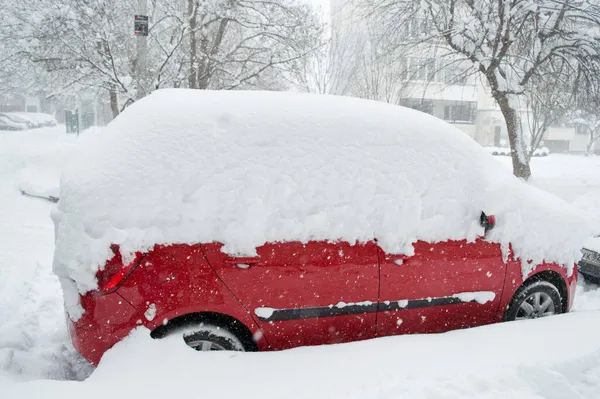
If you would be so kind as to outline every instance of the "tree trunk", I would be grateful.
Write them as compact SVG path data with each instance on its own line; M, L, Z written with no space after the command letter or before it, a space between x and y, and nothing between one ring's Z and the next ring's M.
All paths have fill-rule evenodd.
M592 148L595 142L593 132L590 128L590 134L587 146L586 147L586 156L592 155Z
M206 56L205 62L203 62L203 67L198 69L198 87L201 89L208 89L210 81L211 70L211 65L210 58ZM220 22L219 27L210 52L211 57L218 53L225 34L229 19L223 18Z
M197 0L188 0L188 14L189 28L190 64L190 68L188 78L188 87L193 89L197 88L197 71L198 67L197 52L197 40L196 36L198 7Z
M521 122L518 110L511 106L509 99L509 95L505 93L497 92L494 96L499 105L506 122L513 166L513 173L516 177L528 180L531 175L531 171L528 159L527 158L521 126Z
M117 92L113 86L109 91L110 105L112 111L113 119L117 117L118 116L120 112L118 102Z

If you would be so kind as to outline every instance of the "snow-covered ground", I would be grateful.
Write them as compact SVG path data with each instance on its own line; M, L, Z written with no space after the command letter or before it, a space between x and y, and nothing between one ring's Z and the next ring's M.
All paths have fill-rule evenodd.
M76 151L78 138L64 134L64 126L0 134L0 398L70 398L110 396L122 397L139 396L161 397L177 395L215 397L254 396L258 397L433 398L599 398L600 391L600 288L580 284L572 314L533 321L509 323L436 335L394 337L334 346L296 349L277 353L242 354L238 353L194 353L178 339L152 341L143 330L108 352L98 369L94 371L72 349L65 326L60 285L51 270L53 247L53 227L49 215L53 204L45 200L21 195L20 190L43 196L56 195L59 172L71 152ZM553 155L533 160L533 184L552 192L581 208L600 223L600 157ZM510 168L510 160L498 157L498 162Z

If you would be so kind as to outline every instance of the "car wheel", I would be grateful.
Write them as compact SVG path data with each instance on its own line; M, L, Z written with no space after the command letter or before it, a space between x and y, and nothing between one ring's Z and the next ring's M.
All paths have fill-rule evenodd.
M200 326L187 328L183 334L183 338L186 344L197 351L245 351L244 346L238 337L225 328L214 325L206 324L198 325Z
M515 295L505 314L505 321L533 319L552 315L562 313L562 303L559 290L552 284L546 281L535 281L520 288Z

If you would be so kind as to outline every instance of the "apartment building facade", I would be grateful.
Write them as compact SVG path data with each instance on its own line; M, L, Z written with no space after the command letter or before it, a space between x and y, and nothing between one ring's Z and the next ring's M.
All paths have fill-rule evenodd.
M482 145L490 147L508 147L508 137L505 121L498 105L492 97L484 79L478 73L469 73L469 64L454 58L444 47L424 45L393 49L396 55L390 56L380 51L387 59L387 65L393 65L392 84L393 95L378 96L378 94L367 96L362 93L333 93L360 96L382 101L392 102L431 114L452 124ZM330 16L332 35L332 40L361 40L369 42L374 22L368 22L363 13L348 0L330 0ZM586 151L588 136L584 130L566 125L556 125L549 128L541 145L549 148L551 152L582 153ZM425 21L414 19L400 28L400 33L406 37L417 37L430 31ZM531 135L530 121L533 116L523 97L520 110L522 129L527 140ZM357 48L371 50L369 46L362 45ZM356 79L370 78L357 74ZM345 62L354 62L347 56Z

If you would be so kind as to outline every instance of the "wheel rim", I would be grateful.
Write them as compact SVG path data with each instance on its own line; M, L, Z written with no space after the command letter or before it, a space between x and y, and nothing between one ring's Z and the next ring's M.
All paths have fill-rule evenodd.
M543 292L535 292L528 296L521 304L517 313L516 320L532 319L549 316L555 314L555 305L551 296Z
M194 349L198 351L224 351L225 349L224 347L218 344L211 341L205 340L197 340L190 338L184 338L187 345Z

